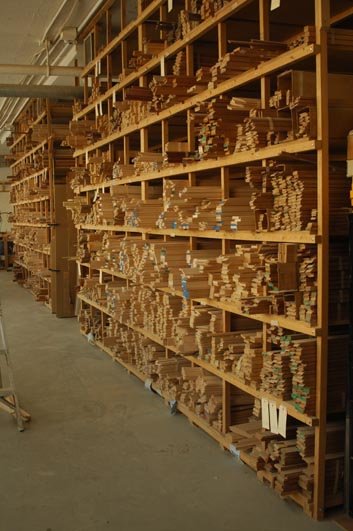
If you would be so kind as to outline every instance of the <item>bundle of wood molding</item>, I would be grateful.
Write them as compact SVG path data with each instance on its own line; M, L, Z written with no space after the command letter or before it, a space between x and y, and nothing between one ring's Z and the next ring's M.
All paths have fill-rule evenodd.
M158 112L186 99L189 97L189 89L195 85L196 81L195 76L179 75L181 76L171 75L166 75L162 76L153 76L153 78L149 85L152 94L151 107L151 111Z
M94 339L99 340L102 336L102 324L101 315L100 311L93 307L88 307L82 302L80 310L78 314L78 321L80 325L80 329L81 333L87 336L91 333Z
M113 117L114 121L113 125L111 128L111 132L115 131L121 131L130 127L138 125L145 118L149 116L150 112L150 106L149 102L137 100L132 100L130 99L125 101L119 101L114 103Z
M288 45L285 43L257 40L254 39L247 42L241 41L229 41L237 47L231 52L224 54L214 66L210 68L211 81L207 87L213 89L221 82L238 75L243 72L256 67L261 63L269 60L279 55L288 49Z
M100 135L96 128L96 124L95 120L83 120L81 121L71 121L69 125L69 133L66 139L66 144L75 149L82 149L100 139Z
M36 228L21 226L14 226L12 232L13 236L13 240L16 245L22 245L30 249L35 250L49 250L50 244L49 234L49 230L45 228Z
M87 218L91 212L91 205L88 196L80 196L76 195L74 198L63 202L64 207L71 212L72 218L75 225L82 224L86 222Z
M159 171L163 167L164 159L163 154L159 153L151 152L139 152L133 160L135 172L135 175L140 175L144 173L155 172Z
M133 328L137 327L151 333L166 344L173 343L172 333L174 320L179 314L182 308L182 298L152 290L145 287L137 286L126 287L124 279L118 279L101 285L98 278L84 279L84 284L81 290L82 295L89 297L94 301L107 308L107 312L117 321Z
M213 158L230 154L234 152L236 136L234 125L234 121L241 121L247 117L250 109L259 107L259 100L252 98L230 98L226 96L221 96L199 104L194 109L191 115L194 125L195 130L198 134L198 144L197 148L200 159Z
M222 189L216 186L189 186L188 180L165 180L163 193L164 207L158 218L157 228L172 228L206 230L253 230L255 226L253 214L250 207L251 192L244 183L238 180L232 181L231 188L232 198L222 198Z
M168 276L171 270L175 270L185 258L188 247L187 242L179 241L167 241L151 239L143 240L138 236L127 238L106 234L103 236L102 247L95 255L94 260L94 265L97 266L99 261L100 267L108 269L122 273L127 278L138 284L150 285L154 287L168 286Z
M315 166L298 163L294 164L280 164L275 161L269 161L267 166L255 166L247 167L245 171L245 179L253 191L250 204L255 213L257 231L269 231L282 230L297 231L310 229L316 217L317 205L317 171Z

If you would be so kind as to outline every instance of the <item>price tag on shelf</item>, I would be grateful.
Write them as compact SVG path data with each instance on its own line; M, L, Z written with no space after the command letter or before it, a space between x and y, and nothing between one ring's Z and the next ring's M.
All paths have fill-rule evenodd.
M171 12L173 8L173 0L168 0L168 12Z
M272 11L280 7L281 3L281 0L271 0L271 8L270 6L271 11Z
M264 398L262 398L261 401L261 407L262 423L262 427L265 429L270 429L270 425L269 408L268 400Z
M279 322L276 320L271 320L271 326L279 326Z
M287 414L287 409L282 403L279 408L279 413L278 428L278 432L282 437L286 438L286 434Z
M277 409L276 402L272 401L269 402L270 416L270 429L272 433L277 434L278 434L278 422Z

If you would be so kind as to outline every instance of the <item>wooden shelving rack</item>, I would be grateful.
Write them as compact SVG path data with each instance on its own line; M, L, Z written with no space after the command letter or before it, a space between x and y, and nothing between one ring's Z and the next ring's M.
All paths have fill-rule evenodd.
M353 37L346 23L352 13L347 1L307 0L272 2L265 0L213 1L205 0L138 0L135 13L130 1L108 1L80 37L85 46L86 64L82 74L85 90L84 104L75 104L68 143L75 148L74 199L65 203L78 229L78 265L81 332L141 380L151 379L155 388L193 422L252 467L262 481L271 485L281 496L292 498L318 520L324 517L325 509L343 502L343 454L348 302L344 294L349 272L345 210L349 203L349 186L344 167L346 135L353 125L352 100L348 93L352 78L341 73L350 71ZM287 416L286 439L265 429L268 407L272 408L271 430Z
M45 304L59 317L70 317L74 315L75 301L75 265L70 259L74 253L75 231L72 221L63 205L64 201L72 195L67 176L72 163L73 150L63 144L68 131L69 119L72 113L72 105L67 102L53 101L42 99L32 99L15 121L13 134L7 139L11 150L10 160L12 172L11 183L11 201L14 211L12 222L15 247L15 279L30 290L37 300Z

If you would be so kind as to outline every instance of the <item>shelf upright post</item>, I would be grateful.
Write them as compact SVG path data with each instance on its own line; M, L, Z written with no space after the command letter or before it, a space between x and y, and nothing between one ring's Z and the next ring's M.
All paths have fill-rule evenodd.
M326 434L327 394L328 325L328 296L329 252L329 134L328 111L328 73L327 50L327 34L330 18L330 0L315 0L316 43L320 46L319 52L316 57L316 88L317 110L317 139L320 143L317 155L318 229L319 241L317 245L318 271L318 327L322 330L321 335L317 339L317 370L316 415L319 420L319 424L315 429L314 497L314 503L313 514L315 519L323 519L325 504L325 468Z

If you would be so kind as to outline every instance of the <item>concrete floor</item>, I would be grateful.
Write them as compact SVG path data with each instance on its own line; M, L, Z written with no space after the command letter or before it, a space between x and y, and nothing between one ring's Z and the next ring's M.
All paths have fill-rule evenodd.
M281 501L274 492L260 484L252 471L221 450L215 442L181 415L171 416L160 398L146 390L142 384L98 349L89 345L79 333L75 319L59 320L22 288L12 282L12 274L0 272L0 294L5 316L7 336L14 363L16 382L22 404L32 415L33 419L25 434L18 433L10 416L0 411L1 452L0 457L0 531L220 531L312 531L338 531L336 525L329 522L319 524L311 520L294 504Z

